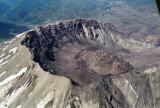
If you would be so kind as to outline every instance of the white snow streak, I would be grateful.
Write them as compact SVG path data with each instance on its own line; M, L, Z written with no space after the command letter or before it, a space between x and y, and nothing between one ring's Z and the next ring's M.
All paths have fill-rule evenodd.
M0 66L2 66L9 62L9 60L8 60L4 62L4 60L9 59L7 58L11 57L11 55L9 55L4 58L0 59ZM15 54L16 53L18 48L16 47L15 47L11 49L10 48L9 53L11 53ZM4 54L3 53L0 57L0 58L6 55ZM6 49L5 47L4 49Z
M80 101L80 98L79 97L75 97L76 102L77 101Z
M2 51L6 50L8 47L9 46L7 46L3 48Z
M11 53L15 54L16 53L18 48L16 47L15 47L11 49L10 48L9 53Z
M21 108L22 106L23 105L19 105L15 108Z
M12 56L10 55L9 55L4 58L5 60L9 58L10 57Z
M12 83L9 83L5 85L0 87L0 102L2 102L2 101L5 97L11 88L12 87Z
M45 105L49 102L54 98L54 92L52 91L50 92L49 92L45 98L41 101L39 101L41 102L37 104L37 108L45 108Z
M2 43L7 44L8 44L8 41Z
M87 27L85 25L81 25L83 26L83 29L87 37L89 37L89 33Z
M0 64L0 66L2 66L8 63L10 61L8 60Z
M4 55L5 57L5 54L1 54L0 57L1 59Z
M9 55L4 58L0 59L0 66L2 66L9 62L10 61L6 59L8 59L8 58L12 56L10 55ZM3 60L7 60L6 62Z
M5 59L6 58L2 58L1 60L0 58L0 63L2 63Z
M145 74L149 74L154 73L158 71L157 67L153 67L153 68L146 69L144 72Z
M127 79L125 79L125 82L128 84L129 83Z
M5 64L7 63L2 62L7 59L12 55L9 55L4 58L0 59L0 65Z
M24 68L23 68L16 74L10 76L1 82L0 81L0 86L4 85L17 78L18 77L19 77L24 74L27 70L29 68L26 67ZM0 108L1 108L1 107L0 106Z
M22 105L19 105L15 108L22 108Z
M0 77L4 75L6 72L7 71L5 71L1 73L0 76Z
M32 93L29 93L28 97L29 97L34 93L30 92Z
M25 34L23 33L19 34L15 37L18 38L19 38Z
M9 41L4 42L4 44L8 44L12 43L15 39L16 38L13 39Z
M11 103L24 91L25 91L26 88L27 90L27 85L29 84L25 83L27 84L22 85L19 89L15 90L11 93L11 95L8 94L5 98L0 105L0 108L8 108Z
M130 87L132 91L132 93L133 91L136 96L138 99L138 95L136 91L135 91L131 85L130 86Z

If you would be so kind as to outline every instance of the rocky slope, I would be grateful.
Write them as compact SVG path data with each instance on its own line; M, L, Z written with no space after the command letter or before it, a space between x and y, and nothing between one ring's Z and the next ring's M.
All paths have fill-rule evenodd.
M59 22L55 24L51 24L37 27L34 29L21 34L17 36L9 42L5 42L0 48L0 108L159 108L160 104L160 69L159 64L160 49L156 46L146 42L140 42L133 39L129 39L125 38L123 33L119 31L117 27L109 23L105 24L99 23L94 20L77 19L77 20ZM134 64L140 64L138 60L144 57L151 57L148 55L153 55L154 57L151 62L146 61L141 65L138 66ZM141 54L140 58L135 58L140 54ZM146 47L147 44L151 47ZM142 43L145 47L141 46Z

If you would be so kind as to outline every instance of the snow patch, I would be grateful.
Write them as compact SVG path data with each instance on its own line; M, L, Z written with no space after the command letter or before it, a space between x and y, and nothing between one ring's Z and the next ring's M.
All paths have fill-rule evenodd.
M3 57L1 60L0 58L0 63L2 63L5 59Z
M125 79L125 82L128 84L129 83L127 79Z
M9 46L7 46L3 48L2 51L6 50L8 47Z
M32 92L27 96L30 97L33 93Z
M46 104L51 101L54 97L54 93L55 94L52 90L51 92L49 92L45 98L41 101L39 101L41 102L37 104L37 108L45 108Z
M8 63L10 61L8 60L7 59L12 55L9 55L4 58L0 59L0 66L2 66ZM3 61L6 60L7 60L8 61Z
M1 54L0 57L1 59L4 55L5 57L5 54Z
M12 104L13 101L17 98L18 98L18 97L21 93L27 89L28 84L26 83L19 88L20 89L15 90L10 94L12 95L8 94L5 98L5 100L4 98L0 105L0 108L8 108L10 104Z
M2 66L8 63L10 61L8 60L0 64L0 66Z
M80 98L79 97L75 97L76 102L77 101L80 101Z
M5 97L11 88L12 87L12 83L9 83L5 85L0 87L0 102L2 102L2 101Z
M21 108L22 106L23 105L19 105L15 108Z
M10 58L8 57L11 57L11 55L8 55L4 58L0 59L0 66L4 65L10 61L6 59ZM16 53L18 48L16 47L11 49L10 49L9 53L11 53L15 54ZM6 55L4 54L3 53L0 57L0 58ZM8 61L4 61L6 62L3 61L6 60Z
M15 37L18 38L19 38L25 34L23 33L19 34Z
M12 40L4 42L4 44L8 44L13 42L15 39L12 39Z
M130 87L132 91L136 96L138 99L138 94L137 93L130 84Z
M9 58L10 57L12 56L10 55L9 55L4 58L5 60Z
M7 44L8 44L8 41L2 43Z
M157 67L152 67L154 68L151 68L144 70L145 75L146 74L150 74L154 73L158 71Z
M11 49L10 48L9 53L11 53L15 54L17 52L18 48L19 47L15 47Z
M87 37L89 38L89 32L86 26L84 25L82 25L84 31Z
M18 77L19 77L25 73L27 71L28 67L24 67L26 68L23 68L16 74L10 76L1 82L0 81L0 86L4 85L17 78ZM1 107L0 106L0 108L1 108Z
M0 77L4 75L6 72L7 71L3 71L0 75Z
M3 61L8 59L11 55L9 55L4 58L0 59L0 63L4 62Z

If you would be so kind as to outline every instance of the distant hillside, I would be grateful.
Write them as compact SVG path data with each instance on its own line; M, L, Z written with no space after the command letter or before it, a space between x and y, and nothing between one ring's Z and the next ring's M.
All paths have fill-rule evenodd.
M106 0L94 0L94 3L93 0L18 0L18 1L16 0L16 4L13 0L6 0L5 2L12 4L13 9L12 10L8 12L2 18L0 14L0 20L18 23L24 24L23 23L35 24L39 24L51 22L59 20L69 19L82 18L96 18L106 13L109 8L113 5L112 2L114 1Z
M17 25L13 24L11 24L0 22L0 39L6 39L12 37L10 36L14 36L14 35L25 31L28 30L28 27L24 26Z
M138 38L140 41L139 37L145 37L149 35L156 35L160 34L160 17L159 19L157 8L154 0L0 0L0 10L1 10L6 10L2 12L0 11L0 20L1 22L5 22L24 25L39 25L43 24L52 23L56 21L72 19L83 18L95 19L99 21L105 22L109 22L114 24L121 28L129 37Z
M9 22L17 24L41 24L48 23L59 20L73 19L80 18L88 18L101 19L102 16L108 15L113 12L114 12L113 8L116 7L121 7L126 8L126 6L129 6L129 8L134 8L139 6L142 7L147 5L151 8L156 8L156 4L154 7L155 2L152 0L15 0L17 1L11 0L0 0L0 14L2 9L4 13L0 15L0 21ZM117 14L112 14L112 19L114 20L113 16L115 18ZM124 12L124 9L123 11L119 10L115 10L119 13ZM128 16L128 12L124 13ZM123 15L119 17L123 17L125 15ZM136 15L130 15L133 17ZM137 20L139 17L135 19ZM148 11L150 10L149 8Z
M0 16L2 16L8 12L11 11L11 6L7 3L3 1L0 1L0 11L1 15Z

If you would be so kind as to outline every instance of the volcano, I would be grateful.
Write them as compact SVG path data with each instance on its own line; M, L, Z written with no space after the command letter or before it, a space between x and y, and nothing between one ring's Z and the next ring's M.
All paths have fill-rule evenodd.
M160 67L159 66L160 62L159 58L160 50L157 45L153 45L148 42L135 40L131 38L127 38L126 34L120 31L118 27L110 23L100 23L95 20L87 19L77 19L73 20L68 20L40 26L37 26L31 30L30 30L18 35L11 40L2 44L0 48L0 108L75 108L149 108L152 106L159 107L160 88L159 90L160 85L159 80L160 76L159 71Z

